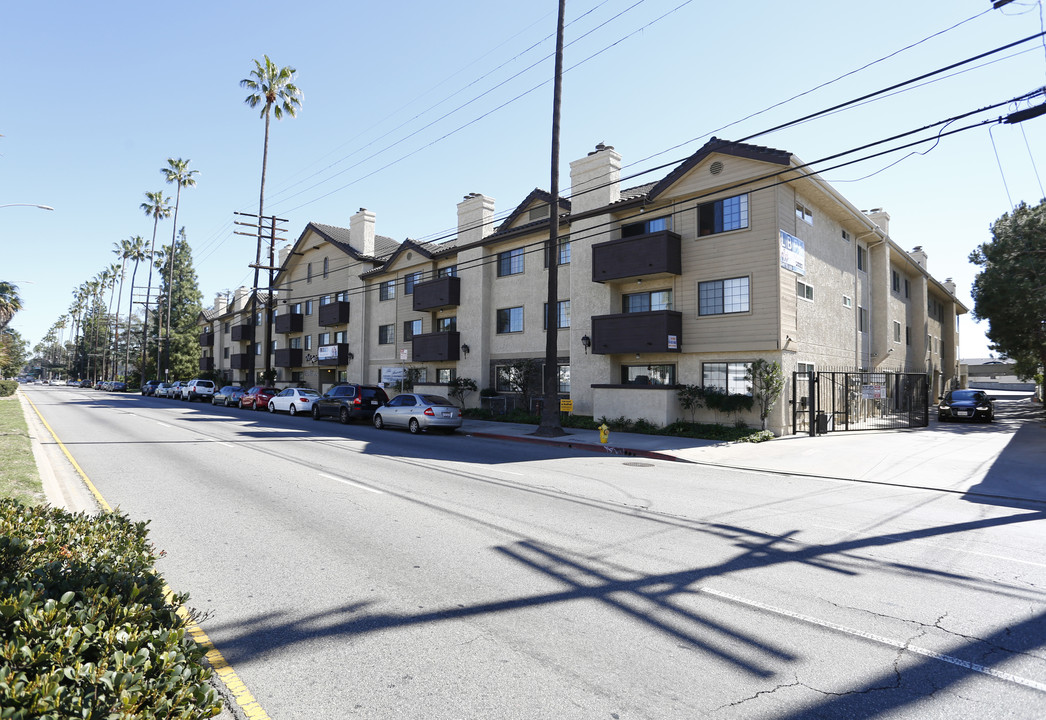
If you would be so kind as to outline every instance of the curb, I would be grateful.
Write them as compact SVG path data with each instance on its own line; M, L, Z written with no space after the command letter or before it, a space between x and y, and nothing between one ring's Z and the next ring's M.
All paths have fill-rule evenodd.
M468 436L553 446L560 446L592 452L612 455L638 457L692 464L693 462L674 455L660 452L618 447L614 446L584 442L558 440L533 437L524 437L486 432L467 432Z

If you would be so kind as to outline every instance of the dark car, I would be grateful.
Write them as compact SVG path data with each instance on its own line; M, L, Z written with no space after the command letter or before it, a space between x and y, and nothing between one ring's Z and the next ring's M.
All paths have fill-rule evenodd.
M984 390L964 389L949 391L941 400L938 406L938 420L943 422L955 419L974 420L991 423L994 418L994 410L993 403L989 395Z
M221 405L225 407L233 406L238 407L242 396L246 393L246 389L241 386L230 386L221 387L211 398L212 405Z
M282 391L278 388L267 386L254 386L247 391L240 399L240 407L245 409L266 410L270 399Z
M337 417L342 424L358 419L370 420L378 408L388 401L388 396L381 387L357 384L340 384L333 387L315 402L312 409L312 417L317 420L323 417Z
M144 396L151 396L155 394L156 389L162 382L158 380L150 380L145 382L141 389L141 394Z
M128 388L126 383L122 381L114 381L116 380L110 382L109 390L113 392L126 392Z

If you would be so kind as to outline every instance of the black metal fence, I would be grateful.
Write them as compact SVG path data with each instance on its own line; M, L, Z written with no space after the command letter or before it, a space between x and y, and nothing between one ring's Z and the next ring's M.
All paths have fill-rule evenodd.
M831 370L801 373L795 371L792 378L792 433L813 435L841 431L899 429L929 426L928 378L926 374L889 371Z

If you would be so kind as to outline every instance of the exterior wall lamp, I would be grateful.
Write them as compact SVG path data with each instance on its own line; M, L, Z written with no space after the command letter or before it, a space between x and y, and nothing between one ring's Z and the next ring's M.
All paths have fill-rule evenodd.
M591 345L591 338L587 335L582 335L581 342L584 348L585 353L586 355Z
M470 352L470 348L468 344L461 344L461 349L463 353L466 358Z
M347 355L347 359L350 363L354 358L354 354L352 352L348 352Z

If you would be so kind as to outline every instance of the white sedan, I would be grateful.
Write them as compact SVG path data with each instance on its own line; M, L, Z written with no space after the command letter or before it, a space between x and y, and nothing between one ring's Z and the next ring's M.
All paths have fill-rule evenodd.
M301 412L310 413L315 402L320 396L316 390L309 388L288 388L271 398L268 404L268 412L287 412L291 415L295 415Z

